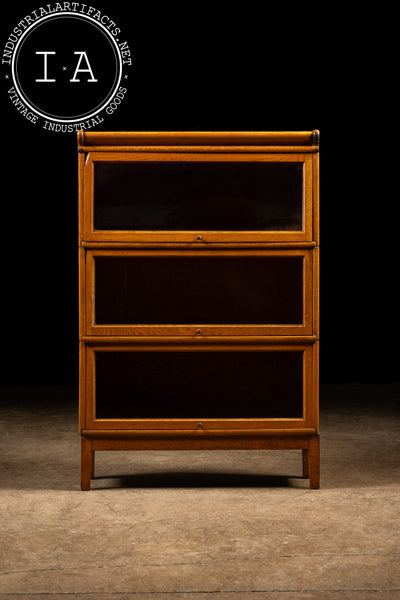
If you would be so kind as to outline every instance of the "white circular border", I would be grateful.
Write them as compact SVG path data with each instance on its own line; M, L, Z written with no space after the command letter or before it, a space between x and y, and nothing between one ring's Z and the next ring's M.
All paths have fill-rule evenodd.
M13 55L11 67L14 85L18 93L31 110L43 118L46 119L62 123L75 123L80 119L89 119L97 114L106 107L111 100L110 100L116 93L120 84L122 76L122 61L118 46L115 40L107 29L100 23L88 15L83 15L70 11L66 11L61 13L47 15L34 22L22 35L16 45ZM37 25L47 19L58 17L61 18L65 15L87 20L98 27L104 30L108 38L114 43L119 61L120 73L116 85L106 101L102 106L91 113L81 117L76 117L72 119L67 119L55 118L42 113L29 103L21 92L17 84L17 78L15 72L15 58L18 52L18 48L24 37L28 33Z

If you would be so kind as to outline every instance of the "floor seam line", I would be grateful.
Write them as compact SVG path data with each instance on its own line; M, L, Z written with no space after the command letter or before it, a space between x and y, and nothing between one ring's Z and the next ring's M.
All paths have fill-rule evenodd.
M83 567L78 566L64 567L53 567L38 569L30 569L14 571L8 571L0 572L0 575L5 575L29 573L36 573L54 571L61 571L101 569L116 569L140 567L162 567L185 566L210 565L217 563L264 560L269 559L286 559L295 558L306 559L320 557L330 557L334 558L370 556L381 557L399 556L400 552L394 552L392 553L350 553L338 554L332 553L310 554L267 555L256 557L235 557L210 561L167 563L137 563L117 565L95 565Z

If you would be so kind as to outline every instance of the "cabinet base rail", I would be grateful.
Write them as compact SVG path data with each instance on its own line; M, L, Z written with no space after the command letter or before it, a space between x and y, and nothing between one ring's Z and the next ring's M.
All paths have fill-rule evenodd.
M303 472L303 478L309 478L310 489L318 489L320 485L320 436L311 429L307 434L292 430L284 435L277 435L275 431L264 434L256 431L250 435L242 431L240 437L237 431L214 432L201 435L180 431L169 433L163 431L161 436L158 432L106 431L84 431L81 437L81 489L85 491L90 490L91 480L94 476L95 451L114 451L135 450L139 451L152 450L248 450L253 449L264 450L302 450Z

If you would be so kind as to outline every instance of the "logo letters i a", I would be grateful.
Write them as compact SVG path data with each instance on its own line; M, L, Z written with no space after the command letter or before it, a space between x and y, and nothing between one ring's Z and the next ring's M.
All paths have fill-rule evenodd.
M78 73L89 73L90 77L86 80L89 82L95 82L99 81L95 78L86 53L85 51L75 51L73 55L79 55L79 57L73 77L73 78L68 81L75 83L76 82L80 82L80 78L77 78ZM36 51L35 54L38 55L43 55L44 64L43 65L43 78L39 78L34 81L39 82L43 82L48 83L57 81L54 79L48 77L48 56L57 54L53 51ZM86 68L81 68L82 60L86 64Z
M37 79L34 81L39 82L54 82L57 80L53 79L49 79L47 76L48 72L48 61L47 59L48 55L55 55L56 53L52 51L36 51L35 54L38 55L43 55L44 59L44 74L42 79Z

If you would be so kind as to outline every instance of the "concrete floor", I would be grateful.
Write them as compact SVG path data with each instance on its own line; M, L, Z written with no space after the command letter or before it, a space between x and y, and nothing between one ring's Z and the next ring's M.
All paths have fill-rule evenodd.
M301 451L147 452L136 453L108 452L96 453L96 476L90 492L80 492L80 442L77 430L76 388L4 388L1 414L0 567L0 598L14 599L145 600L259 600L263 599L386 600L400 598L400 519L399 416L400 384L321 386L321 490L309 490L308 481L301 478Z

